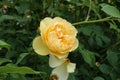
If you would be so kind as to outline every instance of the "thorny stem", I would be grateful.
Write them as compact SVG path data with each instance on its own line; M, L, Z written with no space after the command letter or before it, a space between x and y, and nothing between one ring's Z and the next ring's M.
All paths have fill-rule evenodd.
M76 25L84 24L93 23L101 22L113 20L120 20L120 18L117 18L107 17L105 18L96 20L86 21L84 21L78 22L71 24L75 26Z

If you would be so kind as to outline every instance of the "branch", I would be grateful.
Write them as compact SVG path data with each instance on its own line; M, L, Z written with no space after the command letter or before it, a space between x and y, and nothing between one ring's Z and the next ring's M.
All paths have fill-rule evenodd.
M71 24L75 26L76 25L83 24L94 23L107 21L114 20L120 20L120 18L117 18L107 17L105 18L96 20L86 21L78 22Z
M88 1L90 1L89 8L86 19L84 20L87 21L88 21L90 16L89 15L91 11L91 0Z

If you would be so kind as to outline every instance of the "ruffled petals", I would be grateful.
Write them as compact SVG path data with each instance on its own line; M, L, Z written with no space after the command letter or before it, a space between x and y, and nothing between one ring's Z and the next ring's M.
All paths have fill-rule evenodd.
M41 36L36 37L33 41L33 44L32 45L35 52L39 54L44 56L49 54L50 52L46 45L44 44L42 39Z

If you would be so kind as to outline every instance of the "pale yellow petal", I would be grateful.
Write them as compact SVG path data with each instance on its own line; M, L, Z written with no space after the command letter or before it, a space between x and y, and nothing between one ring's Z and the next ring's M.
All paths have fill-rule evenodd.
M55 56L51 54L49 59L49 63L50 67L52 67L53 68L58 66L62 64L63 62L64 64L64 59L59 59Z
M64 53L64 54L51 52L51 54L55 55L56 57L60 59L64 59L68 57L68 53Z
M42 22L47 25L49 25L52 20L52 18L48 17L44 18L41 22Z
M56 18L52 19L58 22L61 22L66 20L59 17L54 17Z
M78 32L77 30L74 26L73 27L71 23L67 22L66 21L65 26L67 26L67 29L66 32L67 30L69 34L74 36L75 38Z
M75 63L68 63L67 66L67 70L69 73L73 73L75 71L76 65Z
M40 24L39 30L41 31L42 34L47 28L48 28L50 23L51 23L52 19L48 17L47 17L41 21Z
M67 80L69 75L68 71L67 73L67 68L66 64L63 64L59 66L54 69L53 70L51 76L54 75L56 75L58 79L59 80Z
M48 55L49 54L49 50L45 44L43 42L41 36L36 37L33 41L33 44L32 45L35 52L41 55Z
M70 52L75 50L79 45L79 43L78 39L75 39L74 45L73 46L70 51Z
M57 57L60 59L67 58L68 57L68 53L65 54L67 55L58 55Z

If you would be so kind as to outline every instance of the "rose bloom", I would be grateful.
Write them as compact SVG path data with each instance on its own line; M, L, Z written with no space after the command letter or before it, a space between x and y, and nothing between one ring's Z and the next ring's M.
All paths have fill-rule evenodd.
M69 73L73 73L75 71L76 65L75 63L71 63L69 59L68 58L66 59L59 59L52 55L50 55L49 62L50 67L54 68L51 74L50 80L67 80L69 76Z
M68 56L68 53L76 49L77 48L79 43L76 37L77 33L77 31L73 25L72 27L72 24L67 21L66 20L59 17L56 17L52 19L48 17L44 19L40 22L39 32L40 31L41 36L36 37L33 41L33 48L35 52L41 55L45 55L52 54L58 58L60 59Z

